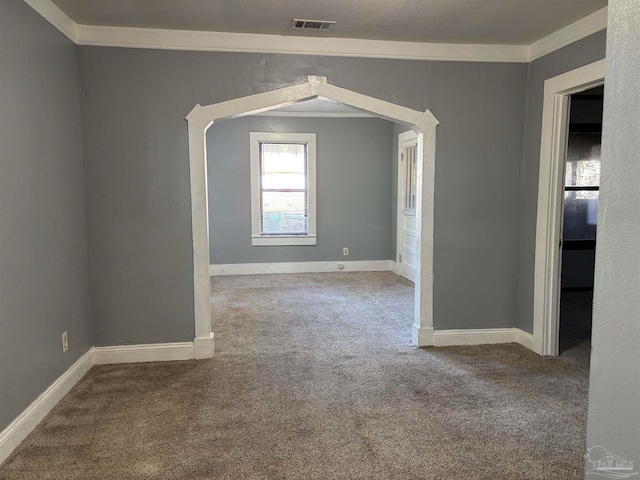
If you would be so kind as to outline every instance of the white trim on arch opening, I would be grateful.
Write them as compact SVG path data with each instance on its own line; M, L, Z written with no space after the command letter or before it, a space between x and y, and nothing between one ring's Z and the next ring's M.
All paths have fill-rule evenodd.
M326 77L309 75L306 82L295 85L206 106L196 105L186 118L188 123L192 218L194 285L195 341L213 342L210 309L208 203L206 161L206 131L216 121L262 112L319 97L335 101L368 112L385 119L410 125L423 141L419 143L418 157L416 225L417 261L417 275L415 285L415 318L412 331L414 343L420 346L432 344L433 326L433 225L436 127L438 122L429 110L421 112L329 84Z
M564 163L566 152L570 98L572 94L603 84L605 76L605 59L549 79L545 80L540 158L534 276L534 292L533 321L534 351L541 355L558 355L558 346L560 268L561 254L560 248L563 196Z

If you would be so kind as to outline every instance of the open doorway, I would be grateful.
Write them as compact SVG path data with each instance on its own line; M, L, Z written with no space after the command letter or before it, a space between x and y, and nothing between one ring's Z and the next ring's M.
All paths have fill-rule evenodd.
M279 345L280 351L295 351L303 340L308 348L318 347L328 335L350 340L353 350L373 344L410 345L415 306L413 284L417 269L416 226L418 149L422 147L420 138L410 127L328 99L318 98L275 109L215 122L206 132L212 327L217 336L216 347L219 352L259 351L263 344ZM405 269L395 262L395 203L401 206L402 243ZM398 196L395 172L400 168ZM316 324L324 327L317 337ZM396 159L397 144L403 153Z
M564 228L564 218L565 195L568 195L567 207L574 206L581 215L583 227L591 231L595 241L595 225L589 226L586 220L592 221L597 208L592 201L590 208L587 196L593 196L595 185L571 185L574 174L570 172L567 181L567 166L573 167L574 162L566 162L570 131L570 109L572 97L605 84L605 61L602 60L545 80L540 155L534 274L533 303L533 350L541 355L556 356L560 351L560 319L562 284L563 231L567 230L567 235L573 236L572 226ZM573 126L574 130L594 127L583 121L581 127ZM590 159L592 155L590 147L586 157ZM570 213L566 221L574 221ZM581 165L593 165L588 163L575 162ZM591 218L586 218L591 208ZM569 191L565 191L565 186L569 186Z
M328 83L326 77L308 76L306 82L275 90L251 95L206 106L196 105L186 118L188 122L193 248L195 330L194 348L196 359L213 355L213 333L211 325L209 271L209 240L206 133L213 123L221 120L242 117L260 112L264 112L319 98L323 98L365 111L381 118L409 125L417 134L420 140L417 155L416 221L417 271L415 285L415 308L412 329L412 343L421 346L433 344L433 216L435 160L435 130L438 122L429 110L421 112L345 89Z
M597 222L600 177L602 122L604 85L571 95L564 183L560 311L559 354L581 345L590 345Z

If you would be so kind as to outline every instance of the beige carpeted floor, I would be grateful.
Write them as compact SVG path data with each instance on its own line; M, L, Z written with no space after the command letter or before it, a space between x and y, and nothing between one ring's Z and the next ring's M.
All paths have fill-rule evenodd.
M213 360L96 367L86 376L0 468L1 479L369 479L373 480L416 479L552 479L582 479L588 381L588 348L583 345L566 352L562 357L543 359L517 345L415 349L409 345L413 298L412 286L390 273L341 273L231 277L212 279L212 307L218 352Z

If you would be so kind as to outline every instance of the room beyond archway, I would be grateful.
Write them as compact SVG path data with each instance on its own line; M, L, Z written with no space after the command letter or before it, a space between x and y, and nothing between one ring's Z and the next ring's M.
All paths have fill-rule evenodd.
M420 112L329 84L326 77L309 76L306 82L288 87L206 106L197 105L188 115L192 219L194 281L195 340L194 344L196 358L212 357L214 350L214 340L211 324L209 297L209 245L208 204L206 165L206 131L216 121L253 114L320 97L351 106L388 120L401 122L410 125L420 140L417 154L416 229L417 261L415 284L415 315L412 330L413 343L420 346L433 344L433 222L435 155L435 130L438 123L430 111Z

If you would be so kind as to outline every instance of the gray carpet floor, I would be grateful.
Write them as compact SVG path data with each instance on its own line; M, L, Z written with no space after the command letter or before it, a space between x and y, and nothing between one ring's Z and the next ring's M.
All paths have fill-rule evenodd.
M410 345L410 326L413 307L413 286L387 272L220 277L212 279L212 307L217 353L213 360L96 367L69 393L0 468L1 479L383 479L528 479L583 479L589 347L581 345L556 358L541 358L518 345L413 349Z

